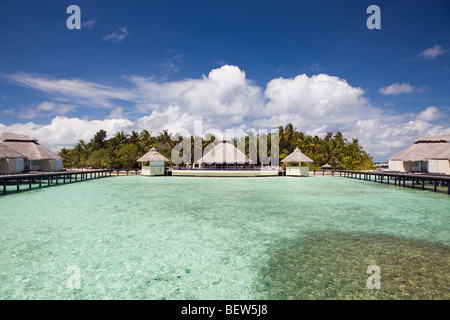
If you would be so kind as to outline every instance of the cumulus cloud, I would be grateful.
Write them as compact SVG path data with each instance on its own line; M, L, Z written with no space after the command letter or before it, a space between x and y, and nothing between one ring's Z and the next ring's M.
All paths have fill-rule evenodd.
M123 41L128 34L128 31L126 27L122 27L117 30L111 33L104 36L103 35L103 40L108 41L113 43L117 43Z
M345 123L352 122L370 112L376 114L380 114L381 110L371 107L364 95L364 90L358 87L353 87L344 80L337 77L321 74L310 77L303 74L291 79L280 78L271 80L268 84L264 94L268 101L264 110L264 115L271 116L270 124L282 121L286 119L295 119L299 124L304 125L315 123ZM263 120L268 124L267 120ZM258 119L255 124L259 122Z
M447 49L442 49L444 48L440 45L438 44L431 47L430 47L426 49L418 55L426 59L434 59L442 55L449 50Z
M408 83L399 84L401 83L394 83L389 86L380 88L379 92L384 95L394 95L396 96L405 93L412 93L415 89L416 88Z
M446 118L449 115L444 112L440 112L438 108L434 106L431 106L419 113L416 118L418 120L433 122L434 121Z

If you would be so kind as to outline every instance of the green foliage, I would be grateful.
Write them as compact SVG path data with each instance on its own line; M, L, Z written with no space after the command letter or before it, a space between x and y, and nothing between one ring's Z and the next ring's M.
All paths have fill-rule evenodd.
M152 138L151 131L145 130L140 132L132 131L129 135L122 130L115 133L113 137L107 140L107 132L100 129L88 143L81 139L72 149L63 148L58 154L64 158L64 167L69 168L78 168L83 167L121 169L132 170L139 167L137 160L153 147L166 157L171 158L172 149L182 140L182 136L169 134L168 130L164 130ZM284 127L279 125L278 130L279 149L278 153L281 160L294 151L297 147L306 155L315 162L309 165L311 169L320 170L322 165L327 163L335 169L358 170L375 169L372 157L363 150L357 139L351 139L351 143L339 132L334 134L330 131L323 139L316 136L310 136L296 129L291 123ZM237 147L239 142L245 144L246 155L254 159L259 159L259 141L257 133L251 131L234 143ZM194 160L194 144L197 140L203 151L217 138L213 135L208 134L201 140L197 137L191 136L191 164ZM267 156L271 155L271 133L261 137L267 140ZM249 150L250 141L256 140L258 150Z

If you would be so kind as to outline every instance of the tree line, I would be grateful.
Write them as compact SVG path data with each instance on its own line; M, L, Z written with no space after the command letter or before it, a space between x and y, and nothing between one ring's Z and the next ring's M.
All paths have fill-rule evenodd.
M64 148L60 150L59 155L64 158L63 164L65 168L102 168L131 170L140 168L137 160L153 147L163 155L170 159L173 148L184 138L178 134L173 135L167 130L163 130L153 137L150 130L144 130L140 132L134 131L127 133L123 131L117 131L113 137L108 140L106 130L99 130L89 142L80 139L73 149ZM327 163L335 169L356 170L363 170L374 169L373 158L359 144L358 139L352 137L351 142L343 136L341 132L328 132L325 137L311 136L299 131L290 123L285 126L278 126L279 152L280 161L294 151L297 147L315 163L309 165L311 169L320 169L322 165ZM255 132L249 131L246 136L235 140L233 144L238 145L240 139L244 139L246 153L249 157L249 140L259 136ZM217 139L213 134L207 134L201 141L202 153L209 144ZM194 142L200 137L190 136L191 144L191 164L194 160ZM266 135L267 143L267 152L270 157L271 133ZM259 142L257 148L259 149Z

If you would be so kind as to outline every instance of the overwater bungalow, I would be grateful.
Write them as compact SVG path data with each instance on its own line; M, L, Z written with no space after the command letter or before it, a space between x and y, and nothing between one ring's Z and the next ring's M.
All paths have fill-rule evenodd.
M24 161L23 171L28 171L32 170L41 171L58 171L62 170L62 166L63 158L45 147L39 144L37 139L27 135L12 133L4 133L0 136L0 140L3 140L3 144L25 156Z
M439 135L437 136L432 136L416 139L412 145L392 156L388 160L389 166L389 170L403 172L424 172L444 174L450 174L450 135Z
M296 177L305 176L309 176L309 163L313 163L314 161L301 152L299 148L297 147L293 152L282 160L283 163L298 163L298 166L287 166L286 169L286 176L298 176Z
M27 158L26 156L15 150L0 142L0 174L11 173L21 173L24 169L24 162Z
M153 147L150 151L136 161L143 163L142 164L142 175L147 176L158 176L165 175L165 162L171 161L162 155Z
M207 152L204 156L194 163L199 167L186 170L172 170L171 172L172 176L185 176L208 177L249 177L272 176L278 176L278 169L274 170L274 169L255 168L255 162L245 155L242 151L235 147L231 140L225 137L216 145L210 145L212 149Z
M200 159L196 161L197 165L202 168L227 169L233 169L235 170L239 168L250 167L255 165L254 161L250 159L240 150L234 146L230 139L224 137L223 139Z

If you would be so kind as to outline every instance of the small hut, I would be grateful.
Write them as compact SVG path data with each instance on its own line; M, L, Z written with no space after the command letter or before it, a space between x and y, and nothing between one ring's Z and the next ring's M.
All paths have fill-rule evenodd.
M321 167L323 170L324 171L331 170L332 168L332 166L327 163L325 164Z
M26 156L0 142L0 174L7 173L21 173L24 169L24 162L27 158Z
M37 139L27 135L11 133L4 133L0 136L0 140L4 140L3 144L25 156L24 161L24 171L34 170L53 171L58 171L62 170L63 158L45 147L39 144Z
M234 146L230 139L224 137L221 141L208 152L204 156L195 162L200 166L205 167L210 167L222 169L236 169L239 167L243 167L247 165L254 165L255 163L250 159L240 150Z
M158 176L165 175L165 162L171 161L162 155L153 147L150 151L136 161L143 163L142 164L142 175L149 176Z
M282 160L283 163L298 163L298 166L290 166L286 167L286 176L308 176L309 174L309 163L315 162L314 161L302 153L298 147L294 150L295 151Z

